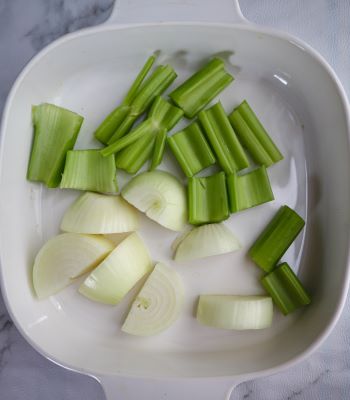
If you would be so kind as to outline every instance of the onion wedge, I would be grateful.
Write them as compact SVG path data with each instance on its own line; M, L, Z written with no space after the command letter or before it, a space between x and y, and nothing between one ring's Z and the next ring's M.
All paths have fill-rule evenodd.
M176 231L180 231L185 227L187 219L187 202L185 189L179 180L169 173L157 170L156 171L146 172L140 174L135 177L123 188L121 193L124 199L138 209L146 214L150 218L166 228Z
M220 295L200 295L197 311L197 320L203 324L217 328L237 330L262 329L269 327L272 323L273 311L273 305L271 297L258 295L254 296Z
M216 224L208 224L193 228L191 231L187 232L175 240L172 247L174 250L174 260L179 262L201 258L235 251L241 248L241 246L237 239L229 229L222 223L218 223Z
M102 263L94 270L90 274L79 288L79 292L83 295L92 300L113 305L118 304L122 299L135 285L144 275L151 271L153 265L147 249L142 240L137 233L132 233L116 247Z
M122 331L133 335L142 336L147 336L154 335L168 328L179 316L184 300L184 289L182 281L178 273L172 268L158 262L133 303L130 310L122 327Z
M120 196L110 196L89 192L83 194L69 207L64 215L61 225L61 230L68 232L95 234L104 234L130 232L138 229L139 225L137 210L128 203Z
M44 244L35 258L33 270L33 285L38 298L42 299L54 294L74 282L74 279L91 270L103 260L114 248L113 243L105 238L91 235L83 235L71 233L65 233L54 237Z

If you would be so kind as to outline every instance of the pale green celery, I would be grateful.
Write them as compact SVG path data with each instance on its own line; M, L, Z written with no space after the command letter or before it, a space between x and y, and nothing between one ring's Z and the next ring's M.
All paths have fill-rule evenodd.
M268 134L247 102L243 101L229 116L230 121L244 147L249 151L252 157L257 164L264 165L267 167L283 159L283 156Z
M61 181L60 188L65 188L108 193L115 193L118 191L118 187L116 177L116 169L114 156L103 157L98 149L92 150L79 150L69 151L67 154L65 166Z
M168 130L164 129L157 134L155 141L153 154L151 164L149 170L151 171L157 168L157 166L161 163L164 153L167 135L167 131Z
M285 205L281 207L274 217L259 236L248 251L248 253L252 260L262 269L266 272L270 272L273 269L303 228L305 224L304 220L292 209Z
M232 127L220 102L219 102L210 108L199 113L198 118L216 155L218 162L226 174L231 174L236 172L249 166L249 161Z
M219 222L228 218L229 217L229 213L225 174L223 171L210 176L198 178L194 177L189 178L188 187L189 217L189 222L194 225L201 224Z
M173 128L177 122L183 117L183 111L177 107L170 104L159 96L155 100L152 106L147 119L140 124L128 134L118 140L100 151L103 156L109 156L122 150L127 148L137 142L144 137L151 134L155 139L154 152L151 167L153 169L160 164L163 156L165 145L167 131ZM123 155L124 161L124 167L127 160ZM133 157L133 153L131 153L131 157ZM135 161L131 161L132 164Z
M153 65L155 61L155 56L150 56L139 73L136 78L126 95L120 106L114 109L105 119L99 127L95 130L94 136L102 143L106 144L110 138L121 124L125 126L121 129L130 129L132 125L135 121L137 117L130 118L131 105L137 94L143 81Z
M218 94L234 80L233 76L226 72L224 68L224 62L218 58L214 58L203 67L172 92L169 95L174 102L176 104L184 110L186 117L192 118L212 100Z
M152 134L147 134L139 139L135 142L125 148L116 155L116 164L117 168L123 169L130 174L136 174L143 165L152 155L154 147L155 140L155 136L151 133Z
M231 174L227 176L227 185L230 209L231 213L233 213L262 204L266 202L274 200L274 196L271 187L267 172L265 166L262 166L243 175Z
M61 177L64 167L67 152L73 148L83 121L83 117L75 113L52 104L45 103L40 105L32 107L32 114L34 130L34 138L28 167L27 174L27 179L31 181L39 181L45 183L47 187L57 187L61 181Z
M164 130L167 131L173 128L177 122L183 117L183 111L177 107L172 105L159 96L155 100L148 115L147 119L140 124L128 134L101 150L101 154L104 156L108 156L112 154L117 153L143 136L150 133L156 135Z
M169 146L181 167L187 177L191 177L197 173L215 163L215 158L206 140L198 123L194 122L181 131L176 133L167 139Z
M282 263L271 272L263 277L261 281L264 288L269 293L276 305L284 315L286 315L301 307L311 303L310 297L300 281L293 271L287 263Z
M177 75L171 66L167 65L168 66L158 66L150 77L145 82L140 89L130 106L130 112L126 119L125 119L108 140L108 146L123 136L129 131L136 119L144 113L155 100L159 96L167 89L177 76Z

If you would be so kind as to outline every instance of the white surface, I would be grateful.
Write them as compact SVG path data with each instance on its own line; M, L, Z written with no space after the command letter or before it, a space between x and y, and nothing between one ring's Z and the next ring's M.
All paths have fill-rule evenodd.
M317 386L316 384L321 384L325 380L330 379L329 377L332 371L329 367L329 363L327 361L327 368L323 368L322 362L316 365L313 369L308 369L307 373L299 375L305 379L306 376L307 381L302 381L301 383L297 383L293 382L292 378L287 373L288 381L288 385L286 385L284 379L284 386L287 386L285 392L280 392L277 388L278 387L277 383L281 381L281 378L274 380L276 378L269 378L269 380L261 380L261 382L267 382L265 388L266 386L266 397L271 399L276 398L281 398L285 393L285 397L292 396L306 396L305 398L311 398L315 393L314 387ZM340 398L347 388L346 384L346 380L344 380L344 384L338 388L337 394L339 394L338 398ZM255 398L264 398L265 394L264 393L264 383L261 383L261 389L255 393L257 393ZM332 385L332 381L336 385L338 384L338 380L340 375L336 375L334 380L330 380L330 384L332 388L334 395L334 390L337 390L337 386ZM278 382L274 383L275 393L270 393L268 389L268 382ZM296 389L298 384L301 384L301 386L306 386L306 390L304 390L301 394L299 393L300 389ZM33 396L37 396L37 388L33 385ZM14 391L10 392L9 396L15 396L16 390L15 386ZM4 342L5 344L4 348L5 358L6 356L6 335ZM312 360L316 358L317 360L317 354L310 359L309 363L312 363ZM320 389L320 393L322 392L327 396L327 391ZM243 390L247 386L242 385L243 387L242 389L238 389L237 395L239 395L239 390ZM4 322L6 327L10 327L10 323ZM249 396L254 399L254 391ZM343 369L342 375L346 374L346 370ZM346 358L341 358L341 360L344 360L346 366ZM88 398L88 394L84 394L84 398ZM99 395L94 395L90 398L95 398ZM66 374L60 370L59 374ZM25 397L12 397L15 398L27 398ZM65 398L69 398L68 392ZM316 382L314 384L306 385L313 382ZM252 390L257 387L253 385ZM297 371L302 367L297 367ZM337 362L334 358L333 361L335 363ZM17 384L21 384L17 380ZM255 385L259 385L259 382L255 384ZM5 328L5 335L7 331ZM51 365L50 368L54 368ZM42 387L40 390L44 390ZM249 394L249 391L245 394ZM293 395L293 391L296 393ZM287 392L289 388L289 393ZM74 398L79 398L75 396ZM20 341L18 345L20 345ZM341 350L339 354L341 354ZM90 392L90 394L94 392ZM101 397L101 393L99 396ZM322 7L319 8L322 9ZM16 360L16 358L13 359ZM56 2L51 2L54 3ZM339 365L341 364L336 364ZM309 395L308 393L309 390ZM72 397L73 399L73 394ZM323 397L326 398L328 397Z

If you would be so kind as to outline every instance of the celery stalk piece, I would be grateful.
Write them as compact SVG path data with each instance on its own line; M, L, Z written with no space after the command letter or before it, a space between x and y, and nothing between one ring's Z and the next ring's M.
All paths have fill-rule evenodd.
M152 133L144 136L121 151L116 155L116 164L117 168L120 168L133 175L137 173L144 164L152 155L154 147L155 139L154 135Z
M267 167L283 159L283 156L268 134L247 102L248 101L243 101L229 116L230 121L244 147L248 150L256 163Z
M64 167L67 152L73 148L83 121L83 117L75 113L52 104L45 103L32 107L32 112L34 131L34 137L27 173L27 179L31 181L37 181L45 183L47 187L53 188L59 185Z
M261 166L243 175L231 174L227 176L227 184L229 203L231 213L234 213L243 210L274 200L274 196L271 187L267 172L265 166Z
M282 263L271 272L263 277L261 281L264 288L270 295L277 306L285 316L286 315L301 307L311 303L311 299L300 281L293 271L287 263Z
M228 73L224 70L224 62L218 58L214 58L177 88L169 95L174 102L176 104L184 110L186 117L192 118L202 109L218 94L235 79Z
M249 250L248 253L252 260L262 269L266 272L270 272L272 270L303 228L305 224L304 220L293 210L284 204L279 210L254 243Z
M249 161L230 123L220 102L219 102L210 108L199 113L198 118L216 155L218 162L226 174L234 173L235 171L243 169L249 166Z
M228 202L226 186L226 180L224 172L220 172L210 176L198 178L194 177L189 178L188 187L189 217L189 222L194 225L201 224L219 222L228 218L229 214Z
M177 107L172 105L159 96L155 100L152 106L147 119L140 124L128 134L101 150L102 156L109 156L115 153L122 152L116 155L117 167L124 169L130 173L136 173L151 155L150 153L153 151L152 163L150 169L154 169L161 163L164 151L167 131L173 128L177 122L183 117L183 111Z
M121 124L126 119L130 112L130 107L132 102L135 98L138 92L143 81L153 65L155 61L155 56L150 56L139 73L136 78L126 95L120 106L114 109L105 119L102 123L96 130L94 134L96 138L102 143L106 144L110 138ZM130 128L137 118L129 119L126 125L130 125L129 128Z
M167 142L174 155L186 176L191 177L197 173L215 163L215 158L210 148L198 123L194 122L181 131L168 138Z
M65 168L62 177L60 188L84 190L106 193L114 193L118 192L118 187L116 177L116 169L114 156L103 157L98 149L94 150L72 150L67 153Z
M113 143L118 139L125 135L129 131L136 119L144 113L158 96L162 94L167 89L177 76L175 72L171 66L167 65L165 66L158 66L150 77L145 82L137 93L130 105L130 110L127 116L108 140L107 143L109 145Z
M153 154L151 164L149 170L151 171L156 169L161 162L164 154L165 146L167 137L167 133L166 129L162 129L157 135L155 141Z
M141 123L129 133L100 151L103 156L108 156L118 152L136 141L143 136L149 133L153 133L155 135L164 130L168 131L174 127L177 122L183 117L183 111L177 107L172 105L168 102L159 96L158 95L153 103L147 119Z

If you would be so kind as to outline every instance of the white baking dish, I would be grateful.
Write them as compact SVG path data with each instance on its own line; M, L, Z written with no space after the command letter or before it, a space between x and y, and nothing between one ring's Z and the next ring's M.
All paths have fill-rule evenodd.
M303 42L284 34L252 25L242 18L237 2L226 0L217 2L193 0L183 1L134 0L122 2L106 24L68 35L58 40L39 53L26 67L16 81L8 98L3 116L1 134L0 210L1 222L0 236L2 292L11 315L17 327L30 344L42 354L62 366L96 377L101 382L109 399L222 399L229 395L233 387L244 380L278 372L307 356L321 343L336 323L345 301L349 279L350 188L349 107L342 86L332 70L320 55ZM130 337L120 332L121 321L131 296L118 307L109 307L93 303L78 295L75 285L45 301L36 300L31 289L31 272L33 257L45 240L58 232L59 223L65 209L76 196L76 192L43 189L40 185L27 182L25 178L32 137L31 105L47 101L62 105L86 116L77 144L80 148L94 145L92 133L105 114L115 105L148 55L161 49L160 62L170 61L179 75L178 82L195 70L202 61L215 53L221 53L227 60L237 81L219 97L228 111L246 97L252 105L285 155L285 160L269 169L276 201L232 217L228 223L247 249L258 233L281 204L288 204L306 218L308 227L284 257L298 272L313 298L313 304L287 319L276 313L273 327L261 332L227 332L199 326L192 315L195 300L199 293L222 293L249 294L263 292L258 282L259 271L245 258L245 252L184 265L176 265L169 260L169 244L176 235L144 220L141 231L155 258L173 265L183 276L187 291L187 301L183 315L173 327L157 337L145 339ZM169 157L162 168L178 173Z

